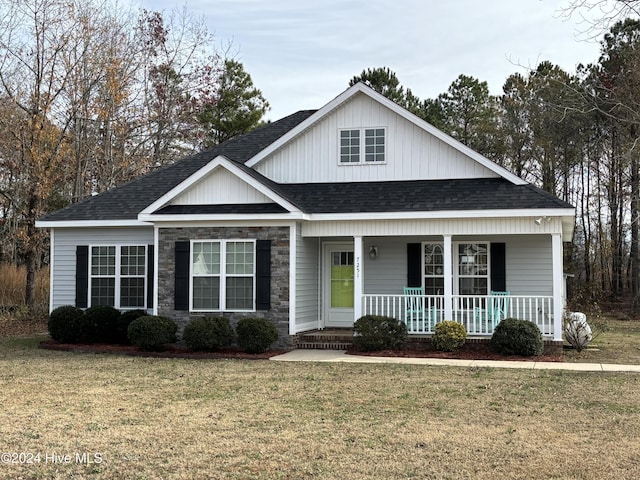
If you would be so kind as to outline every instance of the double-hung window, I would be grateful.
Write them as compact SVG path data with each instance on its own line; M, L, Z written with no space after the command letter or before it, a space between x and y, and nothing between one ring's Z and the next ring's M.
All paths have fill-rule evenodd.
M489 243L461 243L457 245L457 258L459 295L487 295L489 283Z
M147 246L143 245L128 245L124 246L106 245L91 246L90 253L90 306L105 305L125 309L131 308L136 309L146 309L145 301L146 297Z
M361 164L380 163L385 162L385 139L386 133L385 128L363 128L359 129L348 129L340 130L340 152L339 159L341 164Z
M425 295L444 295L444 262L443 245L440 243L423 243L424 289Z
M237 240L199 240L192 241L191 256L191 311L250 311L255 310L255 241Z

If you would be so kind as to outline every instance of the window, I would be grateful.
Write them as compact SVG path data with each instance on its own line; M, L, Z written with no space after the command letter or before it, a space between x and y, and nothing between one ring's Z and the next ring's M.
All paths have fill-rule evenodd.
M444 295L444 264L443 245L436 243L423 243L424 259L424 290L426 295Z
M364 129L346 129L340 131L340 164L346 164L380 163L385 161L385 128L366 128ZM364 138L364 150L361 146L361 138Z
M255 309L255 241L225 240L217 241L192 241L191 258L191 310L198 311L250 311Z
M147 252L147 246L92 246L90 252L90 306L104 305L122 309L135 308L145 309L146 290Z
M488 295L489 276L488 247L488 243L460 243L457 247L457 259L459 295Z

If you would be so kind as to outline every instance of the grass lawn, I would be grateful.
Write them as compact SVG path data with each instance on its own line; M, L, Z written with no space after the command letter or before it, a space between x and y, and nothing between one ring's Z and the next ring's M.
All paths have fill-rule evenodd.
M368 364L304 364L263 361L158 359L48 351L35 348L40 338L0 338L0 452L28 454L2 458L0 478L193 479L201 478L224 479L506 479L612 479L640 477L638 442L640 435L640 374L582 373Z
M571 350L565 350L565 360L572 362L585 362L602 363L625 364L640 364L640 321L626 320L617 320L608 318L605 322L606 329L597 335L594 339L588 346L588 348L579 353Z

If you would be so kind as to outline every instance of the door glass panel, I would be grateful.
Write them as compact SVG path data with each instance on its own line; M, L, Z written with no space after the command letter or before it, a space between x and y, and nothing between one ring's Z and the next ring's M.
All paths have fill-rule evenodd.
M331 308L353 308L354 304L354 261L353 252L332 252L331 259L332 259L331 272Z

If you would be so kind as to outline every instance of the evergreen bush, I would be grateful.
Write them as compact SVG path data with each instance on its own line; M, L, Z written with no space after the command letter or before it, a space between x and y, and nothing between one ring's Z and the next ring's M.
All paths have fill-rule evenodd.
M405 323L390 317L373 315L365 315L357 320L354 325L354 333L353 344L358 350L365 351L397 350L405 347L407 340L407 331Z
M232 344L234 340L234 332L228 319L224 317L201 317L197 318L193 318L185 327L182 338L188 347L195 351L215 351L222 347L226 347Z
M84 315L81 321L82 340L89 343L111 343L116 341L117 335L118 321L121 314L118 310L110 306L101 305L91 307L85 310Z
M129 344L128 333L128 328L131 322L137 318L148 315L145 311L140 309L134 310L128 310L123 312L118 319L116 331L115 342L121 344Z
M278 338L278 332L275 326L268 320L261 318L243 318L238 323L236 327L237 343L242 350L248 353L261 353L267 350Z
M463 346L466 340L467 335L466 328L461 324L451 320L437 323L435 327L435 332L431 339L432 344L436 350L450 352L455 350Z
M82 310L72 305L65 305L55 309L50 313L48 321L48 328L51 338L56 341L63 343L75 343L81 340L81 320L84 314Z
M495 352L506 355L538 356L543 354L544 350L544 344L541 332L535 324L529 321L511 318L508 318L503 320L497 325L490 341L490 346Z
M154 316L141 316L132 321L128 328L128 337L131 344L138 346L146 350L157 351L163 350L167 344L175 342L176 338L177 326L174 321L166 317Z

